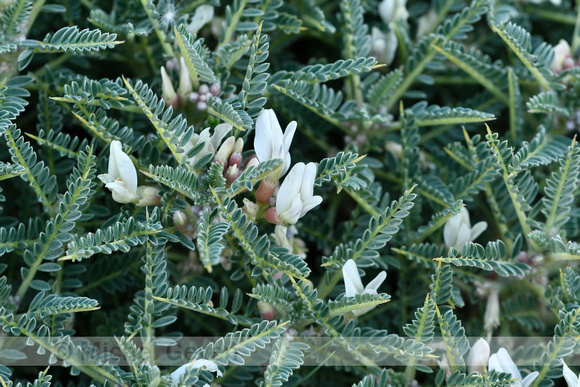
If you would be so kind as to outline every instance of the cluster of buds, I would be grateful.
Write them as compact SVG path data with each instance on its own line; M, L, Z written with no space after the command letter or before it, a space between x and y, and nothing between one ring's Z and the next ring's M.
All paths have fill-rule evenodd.
M231 185L232 182L238 178L242 170L242 153L244 142L242 138L237 139L233 136L229 136L218 150L214 158L214 162L217 162L223 165L223 176L225 177L227 185ZM253 158L248 161L245 168L258 164L257 159Z
M112 193L113 200L119 203L133 203L138 206L146 206L159 204L161 199L158 194L159 188L148 186L137 186L137 171L132 161L128 155L123 152L121 142L115 140L110 143L110 155L108 167L108 173L97 176Z
M201 84L197 92L191 92L188 97L189 102L196 104L197 109L201 111L205 111L208 107L208 102L212 96L216 102L221 102L221 98L218 97L221 91L221 87L219 83L215 83L210 86L206 84Z
M181 57L178 64L174 59L168 61L166 65L168 69L174 69L179 71L179 84L177 92L176 92L165 67L161 66L162 88L162 96L167 106L171 106L175 108L179 106L183 106L187 103L194 103L198 110L203 111L207 110L210 98L214 98L216 101L221 102L219 96L221 92L221 87L219 83L215 83L210 86L206 84L201 84L197 91L193 91L192 78L183 57Z

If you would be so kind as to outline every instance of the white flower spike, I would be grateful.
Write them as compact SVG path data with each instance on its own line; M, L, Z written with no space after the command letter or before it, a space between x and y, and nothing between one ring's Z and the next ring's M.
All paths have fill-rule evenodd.
M490 349L489 345L485 339L480 338L472 347L467 359L467 364L469 373L477 372L483 375L484 371L488 364L490 355Z
M198 369L212 372L216 372L217 377L221 377L223 374L219 369L216 363L212 361L204 359L199 359L192 362L183 365L173 372L171 375L174 387L179 385L179 381L184 374L191 369Z
M115 140L110 143L110 155L107 174L100 174L98 177L112 193L113 199L119 203L131 203L138 199L137 190L137 173L136 169L128 155L123 152L121 142Z
M511 358L511 357L505 348L500 348L497 353L492 355L489 359L489 369L498 372L510 373L515 382L514 386L519 387L529 387L537 377L540 374L536 371L529 374L522 380L522 376L517 367Z
M563 376L565 379L568 387L580 387L580 379L578 374L578 376L565 364L564 360L561 360L563 367Z
M466 208L464 206L461 211L461 212L451 217L446 223L444 227L444 238L445 244L449 247L453 247L459 251L460 251L466 243L473 241L487 229L487 224L485 221L479 222L472 228L471 226L469 214Z
M385 271L381 271L372 281L368 283L366 287L363 287L360 275L359 275L357 266L354 260L350 259L343 265L343 275L345 286L345 292L347 297L353 297L357 294L377 294L377 291L380 286L385 280L387 275ZM353 311L356 316L361 315L373 309L375 306L358 309Z
M313 195L315 177L317 168L313 162L306 165L303 163L297 163L292 169L281 185L276 200L276 215L278 220L283 223L294 224L310 210L318 205L322 202L322 197Z
M276 182L280 176L285 174L289 169L291 161L289 150L297 125L296 121L293 121L288 124L283 135L282 130L275 113L272 109L264 109L256 119L256 129L254 143L254 147L258 160L262 162L274 159L280 159L283 161L282 166L273 171L268 177L272 182Z

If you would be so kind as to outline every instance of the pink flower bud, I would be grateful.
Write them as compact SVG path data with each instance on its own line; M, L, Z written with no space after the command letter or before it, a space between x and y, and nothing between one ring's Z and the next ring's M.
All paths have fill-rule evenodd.
M199 93L195 92L191 92L188 98L191 103L195 103L198 102L199 98Z
M229 159L229 166L236 165L238 168L241 167L242 163L242 155L238 152L234 151L231 155Z
M269 223L277 225L283 224L282 223L278 218L276 213L276 209L277 208L273 207L267 210L265 214L265 218Z
M272 182L268 179L263 179L261 182L259 187L255 194L257 202L265 204L268 203L277 186L278 182Z
M235 165L230 166L225 173L226 182L229 186L232 182L238 178L241 172L237 165L233 164Z
M275 319L276 311L274 307L270 304L266 302L262 301L258 301L257 305L261 316L263 320L271 321Z
M221 87L219 83L215 83L210 86L210 91L213 95L217 97L221 91Z
M207 110L208 106L206 102L198 101L200 102L197 102L196 106L198 110L203 111Z
M201 84L198 90L200 94L206 94L210 92L210 89L208 85L204 84Z

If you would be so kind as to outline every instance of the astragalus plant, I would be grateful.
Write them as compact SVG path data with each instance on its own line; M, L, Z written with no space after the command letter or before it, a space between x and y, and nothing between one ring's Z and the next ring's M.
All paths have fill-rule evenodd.
M0 386L175 386L179 385L348 386L545 386L576 382L580 364L574 356L580 333L580 244L580 149L574 137L580 126L580 13L573 1L422 0L223 0L0 0Z

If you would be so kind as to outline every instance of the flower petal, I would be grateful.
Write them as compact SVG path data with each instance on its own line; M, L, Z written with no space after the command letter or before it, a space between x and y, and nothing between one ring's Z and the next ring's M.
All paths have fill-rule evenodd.
M467 364L469 373L477 372L483 374L484 369L487 365L489 361L490 353L490 349L489 345L485 339L480 338L472 347L467 359Z
M365 292L369 292L370 290L374 290L376 294L380 285L384 282L387 277L387 273L385 271L381 271L371 282L369 282L365 288Z
M322 197L318 196L314 196L303 202L302 203L302 208L301 212L300 217L304 216L305 214L313 208L319 205L322 201Z
M232 128L232 125L227 123L224 123L217 125L214 130L214 134L211 137L211 145L213 146L214 150L218 148L221 143L223 139L229 132Z
M455 243L453 246L454 247L460 252L461 252L464 245L468 242L470 242L471 230L464 224L462 224L457 232Z
M500 362L503 370L503 372L509 373L516 379L521 381L521 375L517 367L513 361L511 357L505 348L500 348L497 353L499 362Z
M528 387L532 385L532 384L539 374L539 372L535 371L526 376L521 382L521 386L524 387Z
M487 228L487 223L484 221L482 221L477 223L471 228L470 237L470 241L473 241L483 233Z
M305 167L304 163L297 163L291 170L282 183L279 190L276 200L276 210L278 215L279 215L288 210L292 205L296 197L299 197L300 190Z
M278 219L283 222L290 224L295 224L300 217L302 206L302 202L299 196L297 194L292 202L291 206L281 213L276 212Z
M579 382L579 379L577 375L565 364L564 360L561 360L563 367L563 376L567 383L568 387L577 387Z
M343 276L345 284L345 292L347 297L353 297L357 294L363 294L364 290L358 270L355 262L351 258L343 265Z

